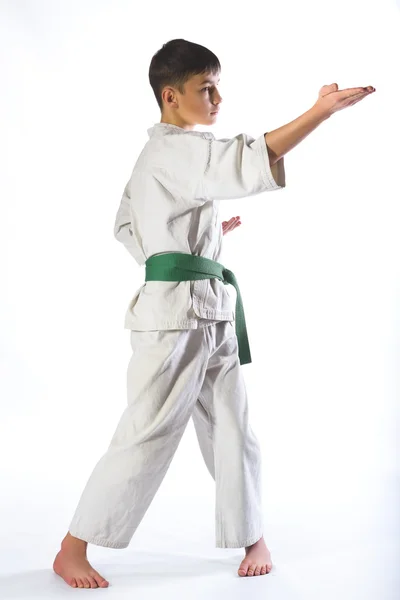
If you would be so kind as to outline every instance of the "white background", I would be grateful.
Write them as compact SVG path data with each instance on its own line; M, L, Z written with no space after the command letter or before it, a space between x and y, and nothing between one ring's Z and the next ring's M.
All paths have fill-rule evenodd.
M243 224L224 238L224 264L236 273L242 294L254 362L243 367L249 396L251 423L263 450L265 538L275 565L271 575L243 579L235 576L244 551L214 548L214 484L202 460L191 421L165 479L128 549L119 551L89 546L89 559L111 583L107 597L160 597L221 598L264 597L267 592L275 599L394 599L400 590L397 565L399 556L399 390L400 278L398 109L400 88L398 75L400 10L395 0L337 0L332 5L311 0L194 3L181 0L172 3L113 0L1 1L1 196L0 237L2 293L0 297L1 369L0 461L2 531L0 553L2 598L55 597L71 590L50 568L92 468L106 449L126 402L126 373L131 351L128 331L123 328L125 311L145 273L113 236L114 220L124 188L137 157L148 138L147 131L161 116L147 76L151 57L166 41L182 37L210 48L221 60L221 112L212 131L218 139L246 132L255 138L298 117L313 105L322 86L336 81L340 88L374 85L376 93L329 118L285 157L286 189L221 204L223 220L240 214Z

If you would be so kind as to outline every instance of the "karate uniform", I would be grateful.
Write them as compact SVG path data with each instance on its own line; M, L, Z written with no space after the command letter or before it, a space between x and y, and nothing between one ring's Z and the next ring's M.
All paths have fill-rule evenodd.
M217 278L190 281L145 281L135 293L126 310L124 327L129 329L132 353L127 372L127 403L108 448L95 467L82 494L69 529L72 535L91 543L114 548L126 548L160 485L168 469L188 422L192 416L203 459L216 484L216 546L222 548L246 547L256 542L263 534L261 491L261 456L258 442L248 422L247 395L238 355L238 341L235 330L235 307L227 286ZM271 167L264 136L255 139L243 133L231 138L217 140L211 132L187 131L172 124L156 123L148 132L149 138L138 158L130 178L125 187L115 221L114 235L127 249L139 265L144 265L151 256L167 253L184 253L220 261L222 246L222 225L218 211L220 201L251 196L285 187L284 158Z

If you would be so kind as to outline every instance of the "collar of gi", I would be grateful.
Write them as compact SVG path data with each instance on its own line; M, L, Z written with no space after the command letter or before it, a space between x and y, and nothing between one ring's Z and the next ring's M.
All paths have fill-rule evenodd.
M161 136L171 134L180 134L193 135L205 138L206 139L215 139L214 134L210 132L200 131L196 131L186 130L178 126L168 123L164 123L161 122L153 124L155 125L147 130L149 137L157 136Z

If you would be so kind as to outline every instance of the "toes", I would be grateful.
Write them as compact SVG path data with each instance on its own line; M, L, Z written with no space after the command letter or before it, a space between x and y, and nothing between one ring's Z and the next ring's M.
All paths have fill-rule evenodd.
M242 562L242 563L239 568L238 573L241 576L246 576L248 571L249 564Z
M85 588L89 588L91 587L91 583L89 581L85 576L83 579L84 586Z
M261 575L265 575L266 573L266 565L264 565L261 567L261 571L260 573Z
M78 578L76 578L77 584L77 585L79 588L83 588L84 586L82 580Z
M109 582L102 577L98 572L94 571L91 574L92 578L95 580L99 587L108 587L109 583Z
M258 566L255 564L251 564L248 570L248 576L253 576L256 568Z
M88 575L86 579L89 581L91 589L92 588L97 588L98 586L97 582L96 581L93 576Z
M71 586L73 587L77 587L77 583L75 579L76 578L72 578L71 582Z
M256 576L260 575L261 570L261 566L259 565L258 565L255 570L254 575Z

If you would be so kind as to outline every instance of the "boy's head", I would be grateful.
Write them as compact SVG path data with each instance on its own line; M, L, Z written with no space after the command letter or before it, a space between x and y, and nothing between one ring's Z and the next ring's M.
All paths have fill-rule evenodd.
M196 124L211 125L215 123L217 115L212 113L219 110L219 105L222 99L217 89L221 68L218 58L209 50L203 46L181 39L174 39L165 44L152 58L149 70L149 77L150 83L161 111L161 122L171 123L188 130L192 130Z

